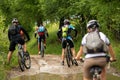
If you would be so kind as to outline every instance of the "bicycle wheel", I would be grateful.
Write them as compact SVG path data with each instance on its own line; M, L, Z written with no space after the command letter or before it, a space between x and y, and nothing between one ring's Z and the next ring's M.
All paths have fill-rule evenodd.
M69 50L69 53L68 56L69 54L70 64L74 65L72 64L74 64L73 57L71 51L72 50Z
M70 66L70 61L68 53L66 53L66 61L69 68Z
M30 52L26 52L26 54L24 56L24 60L25 60L24 64L26 68L26 69L30 69L31 65L31 59L29 53Z
M22 71L24 71L25 70L24 65L23 54L22 56L23 52L18 52L18 63L21 70Z
M44 57L44 44L42 40L41 43L41 57Z
M69 68L71 66L71 62L73 64L71 52L70 54L70 48L67 47L66 54L66 61Z

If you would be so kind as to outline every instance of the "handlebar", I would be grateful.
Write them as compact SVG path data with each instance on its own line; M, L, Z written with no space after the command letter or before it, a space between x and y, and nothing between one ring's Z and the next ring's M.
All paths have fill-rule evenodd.
M84 58L80 58L80 62L84 62L86 60ZM108 62L116 62L116 59L112 60L109 59Z

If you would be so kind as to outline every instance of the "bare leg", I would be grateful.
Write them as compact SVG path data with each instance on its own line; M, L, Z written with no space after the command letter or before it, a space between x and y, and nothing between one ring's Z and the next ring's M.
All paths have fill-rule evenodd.
M85 78L87 77L83 77L83 80L92 80L90 79Z
M61 58L62 56L62 61L64 61L64 55L65 49L62 48L62 54Z
M101 76L101 80L106 80L106 66L102 71Z
M7 61L9 65L12 55L13 51L9 51L7 57Z
M73 57L74 59L76 55L75 49L73 48L71 48L72 53Z
M24 50L25 53L26 51L26 42L23 46Z
M38 42L38 54L40 54L40 42Z

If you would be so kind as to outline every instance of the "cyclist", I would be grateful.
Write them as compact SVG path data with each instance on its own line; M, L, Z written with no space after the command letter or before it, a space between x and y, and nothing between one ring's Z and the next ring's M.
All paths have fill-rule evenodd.
M30 38L28 34L24 28L20 25L19 24L17 18L14 18L12 21L12 25L9 27L8 32L8 38L10 42L9 50L7 58L8 63L10 63L10 62L12 55L13 51L14 52L16 44L20 44L23 45L24 51L26 54L26 49L25 40L24 40L22 35L21 37L21 31L25 34L29 42Z
M61 54L62 59L62 63L60 64L64 65L64 57L65 55L64 54L67 42L66 44L66 40L70 45L71 51L73 55L73 57L74 63L77 64L77 62L74 58L75 58L75 51L73 42L72 37L70 34L72 29L73 30L75 31L75 36L74 37L78 36L77 35L77 30L71 25L69 20L67 19L64 20L64 25L58 30L57 35L60 41L62 41L62 56Z
M94 65L96 65L101 66L102 70L101 76L101 80L106 80L106 71L105 67L106 69L107 60L106 53L102 51L101 52L97 52L97 53L94 52L90 53L86 53L85 55L85 59L83 67L83 80L92 80L92 76L91 78L90 74L89 70L90 72L90 67ZM88 35L92 32L97 31L99 35L99 37L103 40L106 45L107 47L108 45L108 49L111 57L110 59L111 61L115 61L116 60L114 52L110 43L109 40L104 33L100 32L99 31L99 23L95 20L90 20L87 24L87 28L88 32L83 38L81 44L80 49L77 54L76 59L82 59L82 57L81 57L83 53L84 49L84 47L87 43L87 39L86 39Z
M46 37L50 36L48 34L48 33L47 29L44 27L42 21L39 26L38 24L38 27L36 27L35 36L35 38L38 34L38 54L40 54L40 45L42 38L44 41L44 46L46 49Z

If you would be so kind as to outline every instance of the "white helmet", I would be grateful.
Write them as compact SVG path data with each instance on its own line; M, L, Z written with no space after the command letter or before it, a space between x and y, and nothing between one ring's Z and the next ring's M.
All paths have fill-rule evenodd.
M70 24L70 21L67 19L65 19L64 22L64 24Z
M13 18L12 23L16 22L17 23L18 22L17 18Z
M99 27L99 23L95 20L90 20L87 24L87 28L94 28L92 27L97 28Z

